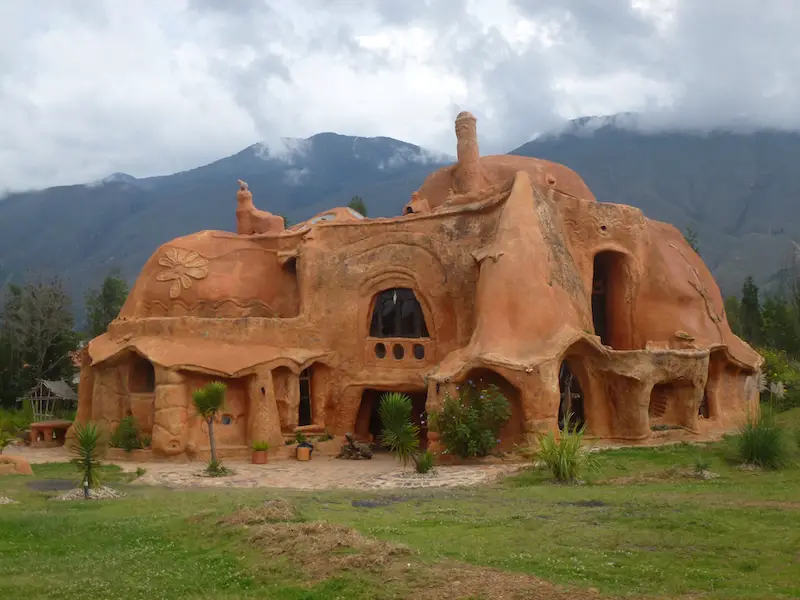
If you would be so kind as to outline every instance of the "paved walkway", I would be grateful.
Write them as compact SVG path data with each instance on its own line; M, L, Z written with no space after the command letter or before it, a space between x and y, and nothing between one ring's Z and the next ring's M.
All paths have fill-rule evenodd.
M411 465L405 469L391 455L380 453L370 460L350 461L316 454L311 461L282 460L263 465L256 465L242 461L225 461L225 465L234 471L233 475L217 478L201 476L204 463L198 462L183 464L164 462L137 463L124 461L111 461L130 473L140 467L147 472L135 480L136 484L175 487L269 487L308 490L339 489L384 489L434 487L452 487L484 484L517 471L526 465L522 463L507 463L449 466L437 466L435 474L421 475L415 473ZM21 447L10 447L5 452L25 457L31 464L69 461L69 454L62 448L45 449Z

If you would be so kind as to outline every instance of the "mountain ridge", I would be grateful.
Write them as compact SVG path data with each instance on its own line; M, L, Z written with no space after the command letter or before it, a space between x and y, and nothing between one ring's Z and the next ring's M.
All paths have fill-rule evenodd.
M361 137L322 132L308 138L288 138L278 144L255 143L229 156L178 173L138 178L119 171L94 182L13 193L0 202L0 283L21 280L25 271L54 271L70 280L69 291L78 305L86 288L96 286L112 267L118 267L130 282L156 247L170 239L203 229L235 230L235 182L242 178L250 184L256 205L297 222L358 196L365 200L370 217L395 216L428 174L454 161L453 157L385 136ZM643 210L646 216L671 223L683 231L689 224L698 234L703 257L726 293L735 293L748 273L765 283L780 268L781 255L800 234L800 211L791 200L800 196L800 175L794 175L791 157L800 153L800 134L764 130L750 134L718 132L642 132L626 127L633 122L630 114L578 119L558 133L544 133L508 153L561 162L582 176L599 201L630 204Z

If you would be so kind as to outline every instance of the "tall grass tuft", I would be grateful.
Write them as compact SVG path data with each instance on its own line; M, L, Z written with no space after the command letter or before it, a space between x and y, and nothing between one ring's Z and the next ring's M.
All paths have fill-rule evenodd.
M780 469L790 464L795 450L794 442L789 431L776 422L771 410L765 406L758 416L749 416L736 438L736 444L739 457L744 463L756 465L763 468Z
M563 428L557 439L553 430L539 437L538 448L535 454L536 458L544 463L556 481L569 483L577 481L586 473L595 471L597 467L597 458L582 444L585 426L569 425L572 415L568 414L564 418Z

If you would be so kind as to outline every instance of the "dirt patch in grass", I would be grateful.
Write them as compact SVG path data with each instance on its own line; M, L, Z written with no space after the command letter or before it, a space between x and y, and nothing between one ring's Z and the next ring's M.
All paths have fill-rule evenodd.
M421 567L423 572L415 580L415 586L423 597L434 598L441 600L485 599L490 600L599 600L601 596L597 590L571 589L539 579L535 576L461 563L440 563L434 565ZM602 596L606 600L611 597Z
M366 537L351 528L324 522L311 523L272 523L259 526L251 535L251 542L259 547L269 557L285 557L301 565L312 577L323 578L342 569L379 570L389 567L398 557L411 555L411 550L407 547Z
M239 509L234 513L220 519L219 523L231 525L245 525L249 526L267 523L282 522L291 521L295 519L296 513L293 505L285 500L279 499L266 500L262 505L255 507L247 507Z
M705 470L699 472L693 469L672 467L663 470L646 473L640 473L633 475L615 477L598 481L599 484L621 485L644 484L658 482L694 480L704 481L719 478L718 474Z

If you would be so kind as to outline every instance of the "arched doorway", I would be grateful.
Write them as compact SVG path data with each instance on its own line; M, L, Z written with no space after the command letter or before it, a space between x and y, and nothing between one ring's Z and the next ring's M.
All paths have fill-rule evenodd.
M625 266L626 258L624 254L613 251L602 251L594 256L591 303L593 324L595 333L600 338L602 343L615 349L630 349L630 344L627 320L628 312L625 302L626 288L628 284Z
M560 399L558 417L558 426L563 431L567 425L571 430L574 426L579 428L585 426L584 394L579 382L578 378L571 369L568 361L564 360L561 364L559 374L559 383ZM569 422L565 423L568 414L570 417Z
M508 401L511 407L511 416L501 429L498 435L499 442L494 449L500 451L512 451L517 444L524 442L524 426L525 422L520 393L518 389L509 381L497 372L482 367L469 372L466 378L467 383L471 382L479 392L494 384Z
M356 438L370 442L376 450L382 449L381 442L381 436L383 429L383 425L380 415L380 403L383 396L390 391L368 388L363 390L361 401L357 415L354 431ZM414 392L400 391L411 398L412 405L411 420L419 429L420 448L424 450L427 446L427 417L425 411L425 407L427 399L427 391Z

